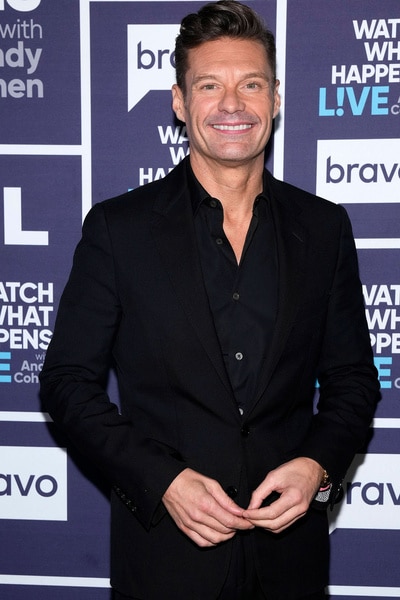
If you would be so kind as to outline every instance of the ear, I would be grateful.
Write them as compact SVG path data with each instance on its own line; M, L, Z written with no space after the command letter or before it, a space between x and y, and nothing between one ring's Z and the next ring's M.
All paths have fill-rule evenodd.
M181 89L176 83L172 87L172 107L177 117L180 121L185 122L185 104L183 94Z
M278 114L280 109L281 103L281 98L279 92L280 81L276 80L275 84L274 95L274 101L273 118L275 118Z

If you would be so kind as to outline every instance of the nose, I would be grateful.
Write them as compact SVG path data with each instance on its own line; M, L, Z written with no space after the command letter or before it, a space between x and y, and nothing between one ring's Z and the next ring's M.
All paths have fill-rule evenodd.
M233 88L225 88L221 97L218 108L222 112L233 113L244 110L245 104L239 93L237 89L232 87Z

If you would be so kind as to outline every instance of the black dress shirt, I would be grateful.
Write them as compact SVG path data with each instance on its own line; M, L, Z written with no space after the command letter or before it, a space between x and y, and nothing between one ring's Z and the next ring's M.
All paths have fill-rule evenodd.
M265 187L265 177L263 191L254 201L252 217L239 264L223 229L223 206L219 200L211 197L196 179L190 167L188 176L198 245L204 281L215 326L228 374L240 413L245 415L247 403L254 397L261 368L266 358L271 340L277 312L278 282L278 268L274 227Z

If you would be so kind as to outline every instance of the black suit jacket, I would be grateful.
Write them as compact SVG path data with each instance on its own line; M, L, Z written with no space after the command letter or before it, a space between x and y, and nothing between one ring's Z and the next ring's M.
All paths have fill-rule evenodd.
M268 191L276 232L279 267L279 305L274 337L260 377L257 393L248 403L248 412L241 418L226 373L202 277L184 163L162 180L93 207L86 219L69 280L60 303L56 326L41 377L43 398L50 415L66 431L75 445L98 466L117 492L112 494L112 583L123 593L148 600L210 600L217 597L228 568L231 541L209 550L200 549L181 533L163 507L161 497L173 479L187 466L219 481L239 505L247 506L251 493L271 469L299 455L314 458L329 472L337 489L357 449L364 443L378 396L378 385L373 364L350 224L343 208L278 181L268 174ZM309 593L327 583L328 541L326 513L310 509L309 514L280 536L256 529L249 534L260 578L268 597L287 600ZM109 364L114 363L119 382L120 410L110 401L105 390ZM313 415L313 398L317 376L320 384L319 413Z

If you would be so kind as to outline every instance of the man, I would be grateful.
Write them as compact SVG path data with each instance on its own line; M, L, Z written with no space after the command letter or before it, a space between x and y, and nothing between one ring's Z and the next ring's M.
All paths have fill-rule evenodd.
M278 181L264 170L264 153L280 104L273 37L250 8L230 0L210 4L183 20L176 46L177 85L173 86L173 108L178 118L186 123L191 154L163 180L95 206L88 215L60 307L55 330L41 378L44 404L75 445L100 468L112 485L112 583L117 597L145 600L323 599L328 575L328 536L326 511L317 508L335 500L342 479L354 455L365 439L379 394L366 325L351 229L344 209ZM113 362L118 376L121 412L110 402L105 390L108 369ZM318 413L312 413L316 378L321 386Z

